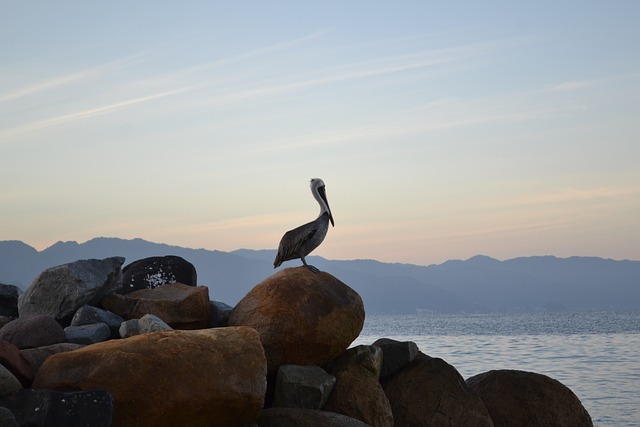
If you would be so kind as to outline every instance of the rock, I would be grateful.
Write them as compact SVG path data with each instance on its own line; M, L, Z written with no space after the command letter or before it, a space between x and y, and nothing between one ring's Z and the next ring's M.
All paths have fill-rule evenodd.
M66 340L71 343L80 344L92 344L108 340L112 336L109 327L104 323L97 323L95 324L76 326L69 326L64 329Z
M463 379L454 367L439 358L433 358L420 353L412 362L383 381L382 385L391 405L394 419L396 426L435 427L463 426L468 427L492 427L493 423L487 409L480 398L468 389Z
M113 257L102 260L93 259L77 261L48 269L38 275L26 292L20 296L18 305L20 317L34 313L48 315L68 325L70 317L84 304L95 305L107 295L115 291L121 285L122 275L120 268L125 259L121 257Z
M33 374L31 366L16 346L6 341L0 341L0 365L2 365L6 368L19 380L23 387L30 387L33 380Z
M367 369L379 380L383 361L383 353L380 347L372 345L359 345L348 349L341 355L328 364L327 371L333 374L342 368L347 365L359 365Z
M336 371L331 371L336 377L336 384L326 404L323 409L358 419L374 427L394 427L394 419L389 401L385 394L376 374L361 365L355 364L344 364Z
M229 325L240 325L252 327L257 330L264 347L270 374L275 375L279 366L286 364L303 365L324 365L342 353L359 334L364 324L364 307L360 296L352 289L342 282L326 272L315 273L304 267L285 269L271 276L253 288L234 308L229 318Z
M118 292L124 294L143 289L152 289L165 284L180 283L191 286L197 286L197 276L195 267L191 263L180 257L176 256L160 256L156 257L151 257L135 261L123 268L123 278L122 289Z
M336 379L321 368L317 366L283 365L278 369L273 406L278 407L294 407L312 409L319 409L323 407L333 389Z
M14 318L18 317L18 300L19 296L22 292L17 286L5 284L0 283L0 316L6 316L4 317Z
M19 380L6 368L2 365L0 365L0 397L5 396L14 392L23 388Z
M124 338L147 333L163 331L164 330L171 330L172 328L161 319L156 316L151 314L148 314L139 319L133 319L123 322L120 329L120 336Z
M64 331L58 322L52 317L48 315L28 315L17 319L4 326L0 331L0 340L4 340L9 342L21 349L39 347L64 342L66 339Z
M249 328L218 328L194 331L163 331L95 344L70 352L52 355L43 363L34 380L33 387L60 390L83 390L98 389L110 391L114 399L115 405L113 424L119 426L238 426L256 421L262 409L266 387L266 360L257 332Z
M30 365L34 375L39 369L45 359L54 354L70 351L83 347L83 345L70 343L60 343L56 344L29 349L20 350L23 356Z
M0 329L13 320L15 320L14 319L4 316L0 316Z
M125 295L113 294L109 295L103 299L102 304L105 308L127 319L138 319L147 314L153 314L162 319L174 329L201 329L209 327L211 314L208 288L204 286L192 286L176 283L163 285L156 288L139 290Z
M495 427L523 425L552 427L585 426L593 426L591 417L573 392L559 381L537 373L512 370L494 370L468 378L467 383L471 390L478 394L485 404L491 416Z
M0 399L0 405L10 409L21 426L42 427L54 426L75 427L110 427L112 423L112 417L114 409L112 396L107 392L99 390L72 392L65 393L42 389L24 389Z
M415 342L407 341L402 342L386 338L380 338L372 344L382 349L383 355L383 361L380 376L382 378L387 377L408 364L418 355L419 350Z
M20 427L20 425L15 418L13 414L9 409L4 407L0 407L0 426L5 427Z
M77 310L71 321L71 326L79 326L100 323L104 323L109 327L111 336L113 338L119 338L119 328L124 319L112 312L88 305L84 305Z
M121 338L126 338L134 336L141 334L139 326L139 319L130 319L122 323L120 327L119 332Z
M327 411L322 411L300 408L271 408L263 411L261 416L257 422L258 427L360 427L372 427L361 421L339 414Z
M228 325L229 315L234 308L224 303L219 301L211 301L211 327L224 327Z

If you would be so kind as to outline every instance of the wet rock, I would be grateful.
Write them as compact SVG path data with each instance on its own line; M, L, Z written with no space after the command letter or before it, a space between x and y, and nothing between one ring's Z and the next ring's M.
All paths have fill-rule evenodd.
M4 340L10 342L20 349L34 348L64 342L66 341L64 330L54 318L48 315L25 315L5 325L0 331L0 340Z
M23 387L30 387L33 380L33 374L31 366L27 360L16 346L6 341L0 341L0 365L2 365L6 368L19 380Z
M0 365L0 397L5 396L14 392L23 388L19 380L6 368L2 365Z
M266 386L266 360L257 332L249 328L218 328L194 331L166 331L146 334L120 340L113 340L84 347L74 351L54 355L45 360L35 377L33 387L60 390L85 390L98 389L110 391L115 401L114 425L143 427L148 426L238 426L256 421L262 410Z
M109 327L104 323L97 323L95 324L77 326L69 326L64 329L67 342L78 344L93 344L107 340L112 336Z
M419 351L418 347L414 342L408 341L403 342L385 338L381 338L374 342L373 345L379 347L383 353L383 361L380 374L381 378L387 377L408 364L418 355Z
M22 292L17 286L5 284L0 283L0 316L4 316L10 318L14 318L18 317L18 300L19 296Z
M121 266L124 261L123 257L113 257L101 260L93 259L77 261L48 269L39 274L26 292L20 296L18 305L20 317L30 314L46 314L68 325L72 315L84 304L95 305L102 300L104 296L113 292L120 287L122 278Z
M364 308L361 298L355 291L339 280L326 272L315 273L304 267L285 269L271 276L253 288L234 308L229 318L229 325L240 325L252 327L258 331L267 357L269 373L275 375L279 366L284 364L305 365L324 365L346 350L350 343L359 335L364 323Z
M107 310L88 305L84 305L77 310L71 321L71 326L80 326L100 323L104 323L110 328L110 334L112 338L119 338L119 329L121 324L124 320L123 318Z
M197 286L197 276L195 267L189 262L178 256L158 256L138 260L124 267L123 272L123 279L122 288L118 292L124 294L143 289L152 289L165 284L180 283L191 286Z
M319 409L323 407L333 389L336 379L321 368L316 366L283 365L279 368L277 376L273 406L278 407L293 407L313 409Z
M102 304L106 309L126 319L138 319L147 314L154 314L163 320L174 329L200 329L209 327L211 314L208 288L204 286L192 286L176 283L163 285L156 288L139 290L125 295L113 294L109 295L103 299Z
M478 394L485 404L491 416L495 427L514 426L520 425L554 427L584 426L589 427L594 426L590 416L580 401L571 390L558 381L541 374L514 370L494 370L468 378L467 383L471 390Z
M256 423L260 427L361 427L372 427L362 421L351 418L344 415L331 412L300 408L271 408L263 411L261 416Z
M395 426L436 427L462 426L469 427L492 427L493 423L487 409L480 398L467 387L463 379L455 368L441 359L432 357L419 353L412 362L382 381L382 385L391 405Z
M107 392L98 390L65 393L42 389L24 389L0 399L0 406L10 409L20 426L41 427L57 426L72 427L110 427L112 423L112 416L114 409L112 396Z
M34 375L39 369L45 359L54 354L62 352L71 351L83 347L83 345L70 343L60 343L56 344L29 349L20 350L23 356L30 365Z
M336 384L326 404L323 409L358 419L374 427L394 427L394 419L389 401L385 394L376 374L359 364L343 364L336 370L330 371L336 378Z

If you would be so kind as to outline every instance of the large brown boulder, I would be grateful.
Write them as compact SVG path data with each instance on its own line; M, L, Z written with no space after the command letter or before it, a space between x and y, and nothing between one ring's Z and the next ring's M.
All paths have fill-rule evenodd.
M455 368L441 359L432 357L419 353L413 361L395 373L383 380L383 388L390 402L396 427L408 426L417 427L423 426L436 427L493 427L490 415L481 399L467 387L464 380Z
M102 305L108 310L126 319L138 319L147 314L154 314L175 329L203 329L209 327L211 313L208 288L204 286L193 286L176 283L163 285L152 289L143 289L123 295L117 294L110 294L102 300Z
M362 421L374 427L394 427L394 420L390 404L376 375L363 366L355 364L342 366L339 370L330 372L337 378L333 391L323 409L345 415Z
M327 411L323 411L301 408L271 408L263 411L261 416L257 423L258 427L360 427L372 427L367 424L359 420L354 419L344 415Z
M239 426L253 422L259 417L263 405L266 386L266 360L257 332L249 328L236 327L188 331L164 331L90 345L74 351L52 355L41 366L33 382L33 388L43 388L61 391L98 389L110 391L115 403L114 426L168 426Z
M591 417L573 392L559 381L537 373L512 370L494 370L468 378L467 383L472 391L478 394L485 404L492 418L495 427L524 425L528 426L567 427L593 426Z
M257 330L265 350L270 374L274 374L282 364L308 365L324 365L345 351L362 330L364 319L364 306L361 298L355 291L333 276L325 272L313 272L305 267L283 269L257 285L236 305L229 317L229 325L240 325L249 326Z

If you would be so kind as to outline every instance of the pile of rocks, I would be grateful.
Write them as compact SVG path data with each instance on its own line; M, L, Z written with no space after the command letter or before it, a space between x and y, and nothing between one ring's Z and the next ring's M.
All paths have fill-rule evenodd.
M575 395L561 383L539 374L519 371L492 371L464 380L452 365L421 353L415 343L381 339L369 345L349 347L362 331L365 315L361 296L327 272L314 273L304 267L284 269L255 286L235 307L209 299L209 288L197 285L195 267L180 257L157 257L136 261L122 269L124 258L116 257L100 260L82 260L43 271L22 295L14 285L0 285L0 359L0 426L236 426L240 427L335 426L511 426L515 425L566 426L592 426L590 417Z

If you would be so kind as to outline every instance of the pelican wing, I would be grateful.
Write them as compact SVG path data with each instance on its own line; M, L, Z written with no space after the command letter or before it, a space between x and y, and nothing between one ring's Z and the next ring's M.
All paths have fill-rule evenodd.
M274 264L275 267L279 266L282 262L302 257L300 251L304 243L312 239L317 232L319 227L316 221L312 221L289 231L285 233L280 242L277 255Z

